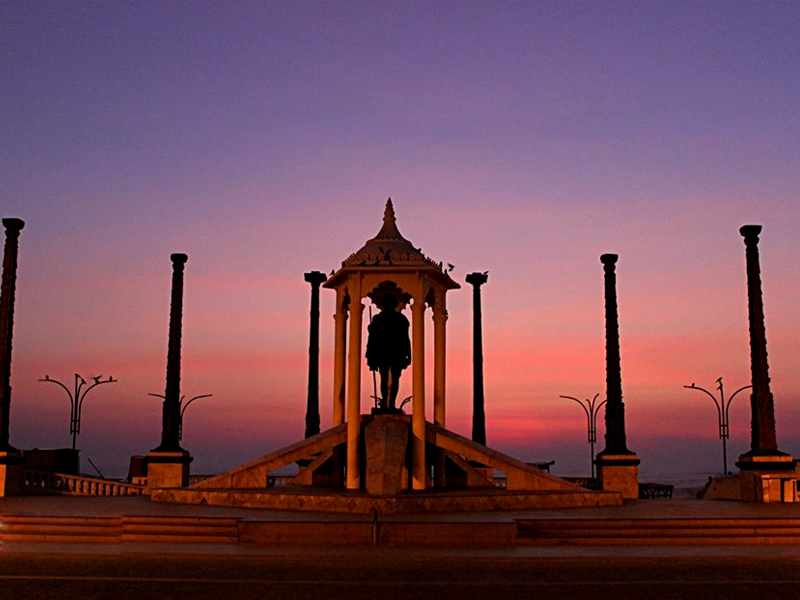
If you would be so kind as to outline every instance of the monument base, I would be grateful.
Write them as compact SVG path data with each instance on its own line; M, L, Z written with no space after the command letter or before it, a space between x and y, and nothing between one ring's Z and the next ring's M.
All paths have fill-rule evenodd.
M635 453L625 454L604 454L600 453L595 460L600 488L604 491L610 491L619 492L624 500L634 500L639 497L638 466L641 462Z
M409 475L407 465L406 467L411 427L411 416L384 414L374 418L364 417L364 439L366 460L365 485L367 493L373 495L396 495L409 488Z
M153 452L146 455L147 473L147 485L148 489L186 487L189 483L189 465L193 459L188 452Z
M757 502L798 502L797 484L800 474L795 469L795 460L788 454L777 452L776 453L756 455L752 453L743 454L736 463L740 470L741 497L742 501Z
M5 452L0 452L0 497L22 495L23 489L22 465L25 460L21 452Z

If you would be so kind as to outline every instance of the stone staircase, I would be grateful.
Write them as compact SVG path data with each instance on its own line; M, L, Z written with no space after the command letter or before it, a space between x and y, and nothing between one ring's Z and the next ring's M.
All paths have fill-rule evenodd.
M647 518L625 519L592 518L554 519L520 519L515 521L455 522L390 520L378 523L369 521L246 521L233 517L136 516L111 517L57 517L9 515L0 518L0 542L92 543L101 544L137 543L206 544L212 543L315 546L322 545L410 545L542 547L553 546L645 546L800 545L800 518Z
M25 541L83 543L89 542L96 543L117 543L122 519L118 517L62 517L18 516L3 516L0 521L0 542Z
M141 542L198 543L237 543L239 539L239 519L235 518L183 517L124 517L122 524L122 541Z
M108 517L59 517L37 516L3 516L0 520L0 542L112 543L125 542L206 543L237 543L239 539L239 519L211 517L162 517L140 516Z
M650 518L628 519L525 519L517 521L517 546L556 546L563 545L586 546L660 546L673 545L696 546L731 545L789 545L800 544L800 519L786 518L779 519L761 518Z

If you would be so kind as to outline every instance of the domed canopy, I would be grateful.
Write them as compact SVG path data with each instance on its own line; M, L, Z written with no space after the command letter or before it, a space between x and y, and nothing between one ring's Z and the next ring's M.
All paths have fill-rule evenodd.
M392 202L390 197L386 204L382 227L375 237L367 241L363 247L344 260L340 269L329 278L323 287L334 288L351 272L365 272L369 273L399 271L422 271L446 289L460 289L459 284L452 280L447 271L443 270L441 262L437 263L426 256L399 232Z

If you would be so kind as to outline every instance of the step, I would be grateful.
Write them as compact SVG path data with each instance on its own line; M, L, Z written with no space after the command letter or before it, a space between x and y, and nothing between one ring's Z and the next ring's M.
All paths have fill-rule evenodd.
M580 546L706 546L727 545L731 546L750 545L795 545L800 544L800 536L774 537L755 536L733 537L712 537L698 538L694 536L684 536L680 537L669 537L651 538L645 537L623 538L565 538L553 537L537 539L530 538L517 540L517 546L522 547Z
M107 526L112 525L119 526L123 520L119 517L79 517L20 515L5 515L0 518L0 526L4 526L20 524L40 524L63 525L74 525L81 524L88 525Z
M123 523L122 530L127 531L153 532L166 531L179 533L195 531L199 533L208 533L234 531L238 531L239 527L237 523L230 525L216 525L212 523L204 523L200 525L191 524L169 523L136 523L138 524Z
M0 540L7 541L94 541L101 542L114 540L120 533L121 519L117 518L95 517L50 517L28 516L5 516L0 523Z
M785 519L767 518L653 518L631 519L517 519L518 525L527 527L540 526L565 528L604 528L615 529L640 526L672 528L676 527L718 527L741 526L767 526L780 527L789 526L800 527L800 519L789 518Z
M82 534L70 533L36 532L34 533L5 533L0 537L0 541L5 542L39 542L72 543L114 543L118 542L119 538L116 534Z
M122 533L122 542L142 542L165 543L238 543L239 539L238 534L229 534L223 535L219 534L209 535L198 534L158 533L126 533Z
M168 542L179 543L191 542L202 543L234 543L239 541L239 520L235 518L193 517L125 517L122 528L122 541L129 541Z
M157 517L57 517L29 516L7 516L0 521L0 540L7 541L70 542L103 542L124 541L219 543L238 542L238 519L233 518Z
M221 526L226 526L237 527L240 519L233 517L190 517L150 516L125 516L123 519L124 524L156 524L179 525L207 525L211 524Z
M733 545L754 544L795 544L800 538L800 519L722 518L707 519L703 518L683 519L596 519L517 520L517 545L539 546L568 545L708 545L729 544Z

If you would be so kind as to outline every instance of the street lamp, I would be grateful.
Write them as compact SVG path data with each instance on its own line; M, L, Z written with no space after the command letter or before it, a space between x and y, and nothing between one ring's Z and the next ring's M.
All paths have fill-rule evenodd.
M572 396L561 395L558 397L571 400L579 404L586 415L587 419L588 441L590 445L591 478L594 479L595 477L594 449L596 441L597 421L597 415L600 409L607 402L604 400L597 405L598 393L590 400L588 399L581 400Z
M80 427L83 402L90 391L99 385L118 382L110 375L108 379L102 380L100 376L92 377L93 383L89 385L79 374L75 373L74 393L68 389L66 385L61 382L46 375L44 379L38 380L41 382L48 382L56 384L62 388L67 394L69 398L71 407L70 422L70 432L72 435L72 449L76 450L76 437L80 432Z
M727 401L725 400L723 384L723 380L720 376L717 380L719 395L719 399L709 391L694 384L682 386L687 389L694 389L703 392L711 398L717 408L718 414L719 437L722 441L723 453L723 474L727 474L727 439L729 439L729 408L732 401L739 392L752 387L751 385L745 386L734 392Z
M179 404L181 408L180 413L180 418L178 426L178 440L180 441L182 438L183 420L183 416L186 410L190 404L196 400L212 396L212 394L205 394L192 397L188 401L184 402L186 396L181 396L180 399ZM164 395L157 394L153 393L150 393L147 395L159 398L164 399Z

